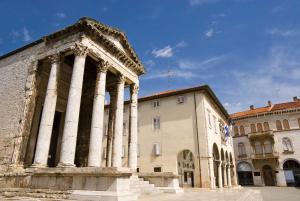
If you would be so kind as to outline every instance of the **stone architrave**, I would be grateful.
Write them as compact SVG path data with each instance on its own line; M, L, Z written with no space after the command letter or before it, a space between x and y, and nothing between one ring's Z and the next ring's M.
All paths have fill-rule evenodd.
M74 164L76 145L78 128L79 116L81 97L82 91L83 79L85 64L86 57L88 52L88 48L77 43L74 50L75 56L72 75L71 80L67 106L66 112L65 123L64 127L61 147L60 160L58 166L62 167L67 166L75 166Z
M101 167L102 151L103 128L104 116L105 96L106 80L106 76L109 66L108 62L101 61L97 68L97 76L95 90L93 106L92 118L91 129L88 160L88 166L91 167Z
M138 130L137 126L138 122L138 112L137 108L138 100L138 92L139 86L136 84L134 84L130 86L131 99L130 104L130 127L129 146L128 160L129 168L132 170L136 171L137 167L138 143Z
M114 127L114 136L112 154L112 166L117 168L122 167L122 155L123 127L123 120L124 100L124 92L125 78L123 75L119 75L118 77L116 101L116 111Z
M60 67L60 54L56 54L49 57L51 64L51 68L47 88L43 109L42 114L41 121L38 134L38 138L36 148L34 160L33 167L46 167L47 165L49 151L53 125L54 118L56 106L57 98L58 83Z

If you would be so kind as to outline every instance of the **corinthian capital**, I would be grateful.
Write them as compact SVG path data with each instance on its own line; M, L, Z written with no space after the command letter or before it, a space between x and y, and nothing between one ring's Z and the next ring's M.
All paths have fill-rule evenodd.
M130 90L131 94L137 94L138 93L139 87L137 84L134 84L130 85Z
M117 77L117 83L121 84L122 82L122 84L125 83L126 78L123 74L119 74Z
M88 53L88 47L84 46L80 43L75 43L74 51L73 49L75 55L78 56L86 56Z
M55 63L59 63L60 61L60 55L61 54L58 53L48 56L48 60L49 59L51 64Z
M106 61L101 60L97 67L97 72L101 72L106 73L109 68L111 65Z

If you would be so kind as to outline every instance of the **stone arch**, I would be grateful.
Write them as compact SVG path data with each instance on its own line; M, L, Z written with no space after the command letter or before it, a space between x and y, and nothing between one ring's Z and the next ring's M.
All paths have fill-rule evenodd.
M265 185L268 186L275 186L276 181L275 180L275 172L273 168L268 164L267 164L262 167L262 171L264 182Z
M245 161L242 161L237 164L237 170L238 180L239 184L245 186L249 185L253 185L254 184L253 180L253 176L252 172L253 168L251 164Z
M298 175L299 175L300 171L300 164L299 160L292 158L288 158L290 159L285 159L282 165L285 173L286 184L289 186L300 186L300 179Z
M221 161L225 161L225 156L223 148L221 148Z
M195 160L194 155L190 150L186 149L180 151L177 156L177 166L179 178L179 182L180 186L185 187L194 187L195 175Z
M214 160L220 160L220 155L218 147L216 143L214 143L213 146L213 153L212 151L213 155Z
M218 147L216 143L214 143L213 146L213 167L214 179L214 183L215 183L214 187L220 187L219 180L218 165L219 167L220 161L220 152Z

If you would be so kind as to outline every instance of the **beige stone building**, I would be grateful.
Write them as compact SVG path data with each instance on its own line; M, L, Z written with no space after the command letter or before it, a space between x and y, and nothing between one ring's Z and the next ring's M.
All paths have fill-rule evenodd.
M258 108L251 106L249 110L232 114L231 117L234 123L234 131L235 137L233 138L239 184L244 185L258 185L275 186L300 185L300 102L298 98L294 97L292 102L289 102L274 104L269 100L267 106Z
M178 174L180 186L189 187L196 187L213 188L227 186L231 186L236 184L236 177L234 160L234 154L231 136L227 140L224 136L224 126L229 124L228 119L228 114L209 86L206 85L197 87L179 90L167 91L138 99L138 170L140 175L148 179L155 173L159 175L159 172L166 173ZM130 122L129 118L130 114L127 106L125 103L124 118L124 142L127 142L128 134L129 130L128 126ZM128 144L123 144L123 164L126 164L128 149ZM106 139L103 146L105 147Z

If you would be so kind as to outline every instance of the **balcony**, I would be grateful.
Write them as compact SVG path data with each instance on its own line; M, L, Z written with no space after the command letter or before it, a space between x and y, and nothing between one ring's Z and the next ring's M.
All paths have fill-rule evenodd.
M251 140L262 139L269 138L273 138L274 135L273 130L268 130L270 131L263 131L250 133L248 134L248 138Z
M278 159L279 157L279 153L275 152L271 152L273 153L268 153L256 154L252 154L251 157L252 160L256 160L271 159Z

